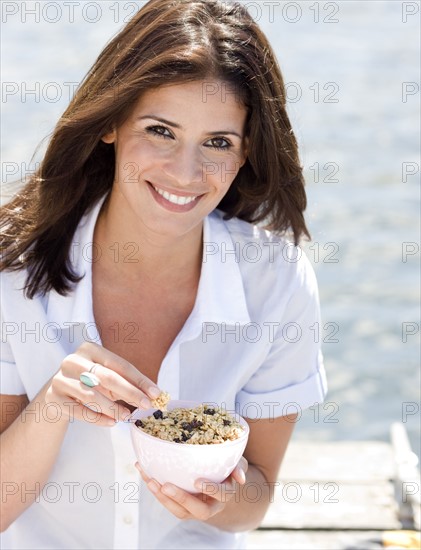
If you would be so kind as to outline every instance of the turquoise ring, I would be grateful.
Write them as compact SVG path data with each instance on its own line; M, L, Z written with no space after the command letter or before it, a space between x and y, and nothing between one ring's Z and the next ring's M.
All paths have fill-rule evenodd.
M95 374L86 371L80 374L80 381L85 385L91 388L94 387L99 386L100 382L98 378Z

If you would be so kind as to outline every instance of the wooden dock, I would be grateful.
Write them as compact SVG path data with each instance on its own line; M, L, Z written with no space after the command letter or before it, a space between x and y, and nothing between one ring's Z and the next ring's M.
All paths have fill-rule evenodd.
M321 443L292 442L286 454L272 502L260 528L249 534L247 547L251 550L366 550L382 548L410 548L419 549L420 509L420 477L416 455L411 451L403 424L394 424L391 430L391 443L374 441L353 441Z

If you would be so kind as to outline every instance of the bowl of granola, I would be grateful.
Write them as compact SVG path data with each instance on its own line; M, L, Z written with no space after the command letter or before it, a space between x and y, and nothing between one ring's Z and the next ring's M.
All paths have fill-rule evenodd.
M205 479L212 482L220 483L229 476L239 461L247 444L249 429L247 422L237 414L235 416L222 409L211 404L174 400L159 408L134 411L131 418L131 435L134 448L139 464L148 477L154 478L161 484L168 482L192 493L198 492L194 485L196 479Z

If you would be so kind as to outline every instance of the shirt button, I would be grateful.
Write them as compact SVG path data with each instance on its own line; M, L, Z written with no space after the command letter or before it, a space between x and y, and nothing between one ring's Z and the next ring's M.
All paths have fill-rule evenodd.
M123 519L124 523L128 525L132 524L133 520L131 516L129 515L125 515Z

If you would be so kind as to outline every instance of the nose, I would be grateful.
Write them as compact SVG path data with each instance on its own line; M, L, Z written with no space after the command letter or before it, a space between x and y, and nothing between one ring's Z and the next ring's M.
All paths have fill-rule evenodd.
M202 176L203 162L196 147L185 145L172 152L171 156L165 164L164 169L166 174L175 186L186 189L189 187L195 186L196 191L200 190L202 183Z

